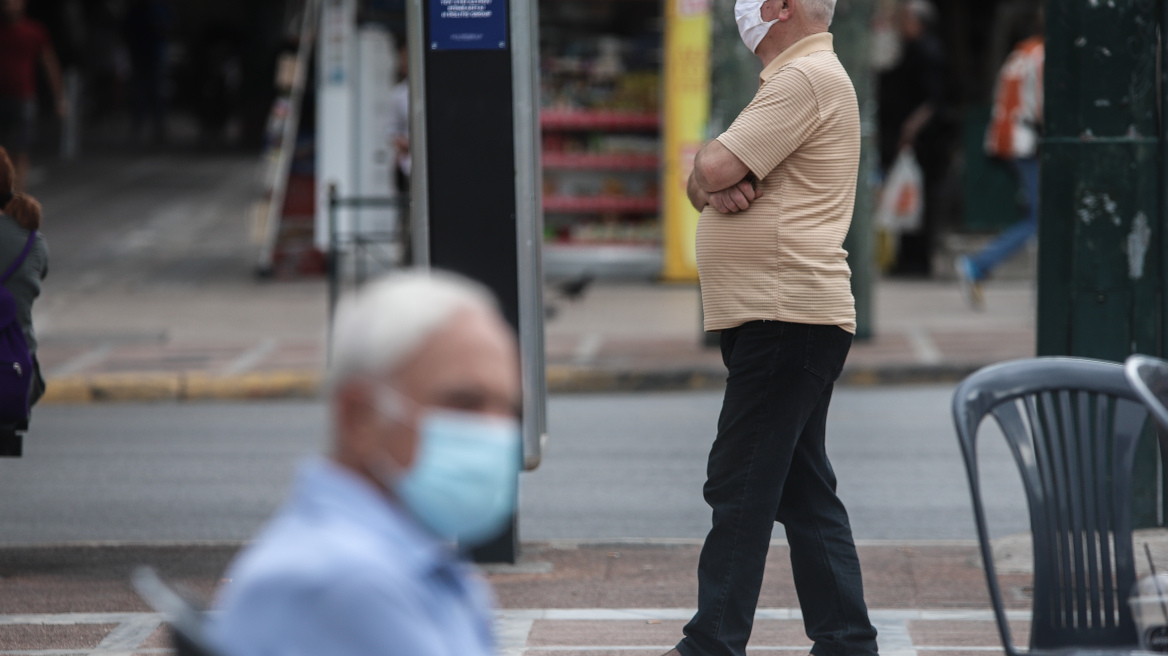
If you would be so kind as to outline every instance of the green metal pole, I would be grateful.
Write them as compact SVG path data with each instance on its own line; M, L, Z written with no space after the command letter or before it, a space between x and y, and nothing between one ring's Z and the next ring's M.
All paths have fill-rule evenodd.
M872 226L874 199L872 183L877 154L876 147L876 106L873 90L870 61L870 37L876 4L876 0L838 0L831 29L836 53L852 80L860 107L862 131L861 161L859 169L854 213L850 230L844 244L852 272L852 289L855 299L857 318L857 340L871 339L873 333L873 284L875 276L875 238Z
M753 98L758 89L761 64L758 58L748 51L740 39L734 17L735 0L713 0L711 7L712 16L711 53L711 107L709 125L709 138L714 138L724 131Z
M1165 218L1163 116L1158 92L1159 33L1164 17L1164 0L1133 0L1093 3L1046 0L1045 134L1043 139L1040 206L1037 347L1038 355L1072 355L1119 361L1131 353L1164 354L1165 307L1162 297ZM1149 431L1137 455L1133 506L1135 526L1159 525L1157 447Z

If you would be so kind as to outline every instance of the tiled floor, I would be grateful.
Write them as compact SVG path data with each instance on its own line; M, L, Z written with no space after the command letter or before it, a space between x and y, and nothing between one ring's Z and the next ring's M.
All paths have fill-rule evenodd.
M674 646L692 609L598 609L499 610L496 625L501 656L657 656ZM161 616L151 613L74 613L70 614L0 615L0 655L51 656L118 654L171 654ZM989 611L907 609L877 610L870 611L872 620L880 632L879 645L884 656L993 656L1001 651L996 625ZM810 647L797 609L759 609L749 649L754 652L805 654ZM1029 628L1028 611L1009 611L1015 642L1026 645Z

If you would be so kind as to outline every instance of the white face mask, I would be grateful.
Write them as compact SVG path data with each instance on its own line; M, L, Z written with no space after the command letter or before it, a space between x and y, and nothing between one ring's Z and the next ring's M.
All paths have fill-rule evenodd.
M760 43L769 31L771 26L778 20L763 21L761 17L761 8L766 0L736 0L735 7L735 17L741 38L753 54Z

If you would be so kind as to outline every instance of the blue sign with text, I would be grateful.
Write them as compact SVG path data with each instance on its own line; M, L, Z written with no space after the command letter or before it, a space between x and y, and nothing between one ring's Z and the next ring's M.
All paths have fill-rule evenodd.
M429 0L430 12L430 50L492 50L505 49L507 41L507 17L506 0Z

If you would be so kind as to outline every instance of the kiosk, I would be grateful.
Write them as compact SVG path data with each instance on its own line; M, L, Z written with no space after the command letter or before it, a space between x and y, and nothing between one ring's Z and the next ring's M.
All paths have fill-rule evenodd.
M524 465L528 471L538 466L546 429L541 247L543 231L539 180L539 110L537 76L537 5L535 0L407 0L407 41L409 48L411 175L411 226L415 264L455 271L486 284L498 297L503 313L519 333L522 360ZM515 523L502 535L473 553L477 561L514 563L517 553L516 527Z

